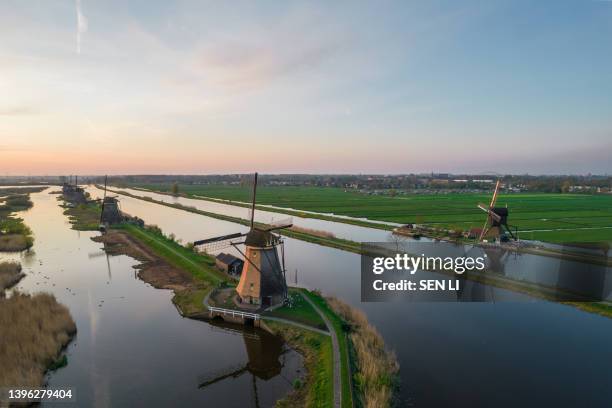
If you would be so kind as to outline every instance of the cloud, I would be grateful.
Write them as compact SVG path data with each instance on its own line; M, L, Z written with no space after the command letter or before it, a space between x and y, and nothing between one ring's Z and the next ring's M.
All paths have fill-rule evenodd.
M25 106L16 106L12 107L0 108L0 116L12 116L31 115L36 114L39 112L37 110L31 107Z
M81 35L88 31L88 21L82 12L80 0L76 0L76 10L77 22L76 45L76 50L77 54L81 54Z
M302 49L293 49L287 45L273 46L257 44L235 43L222 43L201 52L196 58L195 65L198 70L214 84L229 86L246 86L259 85L287 75L304 71L316 67L332 56L337 49L334 44L308 44Z

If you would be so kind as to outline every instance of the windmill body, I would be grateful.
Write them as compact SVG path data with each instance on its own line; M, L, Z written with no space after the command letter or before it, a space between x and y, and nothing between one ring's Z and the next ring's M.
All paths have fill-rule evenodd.
M245 242L245 259L239 283L236 290L243 303L259 305L266 307L278 304L284 301L287 289L284 273L277 249L279 238L269 231L254 229L247 234Z
M123 218L120 211L119 206L119 201L114 197L108 196L103 199L103 204L101 216L101 224L114 224L122 222Z
M119 206L119 202L116 197L111 196L107 196L106 192L107 190L107 177L105 176L104 188L104 192L102 200L101 210L100 217L100 229L105 230L107 225L116 224L122 222L124 218L120 210Z
M290 227L292 223L288 222L263 227L255 225L254 218L255 210L257 179L257 174L255 172L252 205L250 215L250 230L246 233L235 233L193 242L195 246L205 246L212 248L228 243L236 248L244 257L244 262L239 283L236 289L239 302L244 305L256 305L264 308L283 303L287 295L287 288L284 261L284 249L282 237L274 232L281 229ZM244 253L237 247L241 244L245 245ZM244 242L236 241L244 237ZM279 246L282 254L279 256Z

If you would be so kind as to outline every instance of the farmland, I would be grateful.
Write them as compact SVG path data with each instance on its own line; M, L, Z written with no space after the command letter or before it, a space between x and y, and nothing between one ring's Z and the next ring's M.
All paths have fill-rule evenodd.
M363 194L338 188L310 187L275 187L263 186L258 188L257 202L261 204L375 220L402 223L422 223L441 227L465 230L474 227L481 227L484 222L484 213L476 207L476 203L489 203L490 194L426 194L402 195L394 197ZM512 210L508 222L519 229L522 238L543 240L550 242L612 241L612 195L522 193L502 194L498 197L498 206L507 206ZM235 201L249 201L250 189L246 186L196 185L179 185L179 192L189 196L197 195ZM164 192L171 191L172 183L133 186Z

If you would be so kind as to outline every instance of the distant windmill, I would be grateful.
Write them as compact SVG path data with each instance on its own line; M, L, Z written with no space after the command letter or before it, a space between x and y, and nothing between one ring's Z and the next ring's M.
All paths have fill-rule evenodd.
M102 231L106 231L107 225L119 223L123 221L123 217L119 208L119 203L116 197L107 196L107 177L105 175L104 190L101 206L99 229Z
M507 207L496 207L495 205L497 200L500 184L500 180L498 180L496 184L492 199L488 207L483 204L478 204L478 208L487 213L487 218L479 238L481 242L488 233L496 237L501 237L504 228L515 241L517 239L511 230L507 222L509 211Z
M252 197L252 205L250 211L250 230L246 233L236 233L195 241L193 245L211 248L227 242L236 248L244 257L244 264L239 283L236 289L241 302L249 304L254 304L266 307L284 302L287 296L287 289L284 259L284 243L282 237L273 232L293 226L290 221L279 222L263 227L255 226L255 218L257 183L257 174L255 172ZM244 253L237 247L244 243L246 248ZM243 243L235 241L245 236ZM281 253L280 259L277 247L280 247Z

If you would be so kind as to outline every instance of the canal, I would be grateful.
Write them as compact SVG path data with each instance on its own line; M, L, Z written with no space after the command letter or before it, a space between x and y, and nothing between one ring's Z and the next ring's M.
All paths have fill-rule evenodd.
M608 406L612 395L609 385L608 365L612 358L612 350L609 346L612 336L612 325L608 318L584 312L567 305L531 299L519 295L515 302L461 303L360 303L360 259L358 255L293 239L286 238L286 254L289 283L323 291L325 295L337 296L362 309L384 337L387 344L397 354L401 369L401 405L428 406L452 405L458 407L567 405ZM172 233L184 242L246 230L243 226L120 195L122 210L157 225L167 234ZM327 221L293 217L297 225L329 231L340 237L360 241L388 241L389 232ZM527 271L556 270L558 260L532 255L510 256L505 265L506 273L517 278L525 277ZM127 190L134 194L196 207L208 211L247 218L248 209L207 201L179 198L134 190ZM286 218L286 215L267 211L257 215L260 222ZM494 299L508 297L505 290L487 287ZM90 186L88 190L95 198L103 192Z
M89 239L99 233L73 231L57 202L57 195L48 194L53 188L30 196L35 205L29 210L18 214L33 231L36 242L31 250L20 254L0 253L0 260L17 260L22 263L26 276L15 289L30 292L52 292L60 302L68 307L77 325L78 334L67 349L68 365L49 376L49 388L69 387L75 390L77 406L196 406L271 406L291 390L293 380L298 377L302 368L302 357L278 339L263 331L238 331L233 328L182 318L171 302L172 292L153 288L136 277L133 259L123 255L107 257L99 244ZM213 381L229 373L236 374L220 381ZM205 387L198 386L213 382Z

